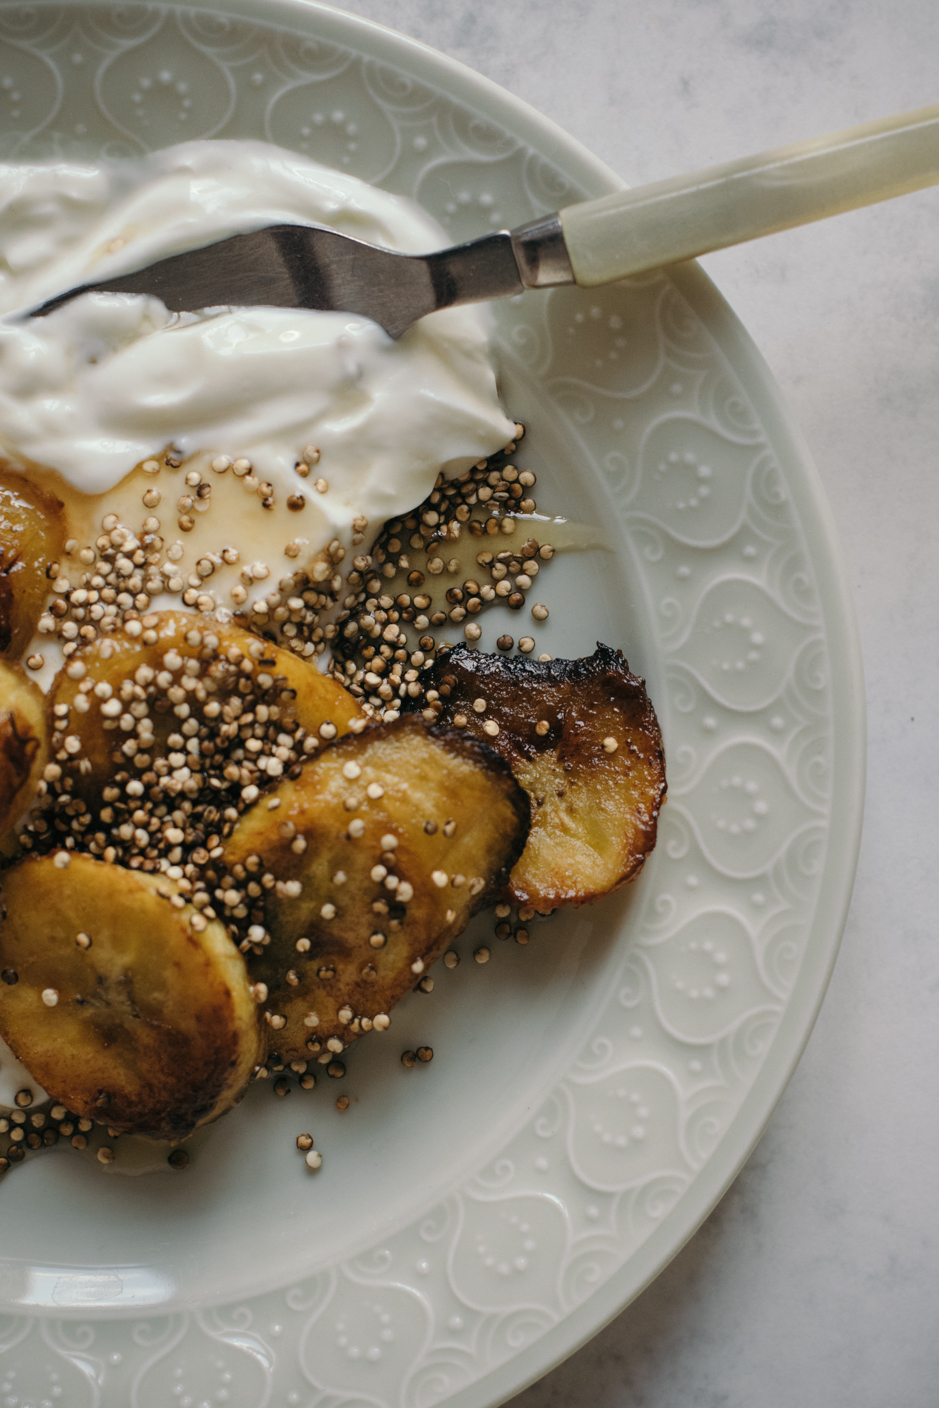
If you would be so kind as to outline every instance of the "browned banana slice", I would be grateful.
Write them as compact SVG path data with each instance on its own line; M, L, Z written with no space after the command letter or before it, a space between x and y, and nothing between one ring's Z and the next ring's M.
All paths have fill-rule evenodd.
M264 800L244 816L226 846L224 885L258 881L269 886L266 913L268 935L248 955L252 975L267 986L266 1012L272 1028L271 1044L288 1060L339 1050L373 1026L384 1027L391 1007L410 990L472 915L502 884L524 845L529 806L503 761L482 744L449 730L429 730L421 719L411 717L369 727L365 733L340 740L277 790L281 806L272 813Z
M0 652L18 659L33 636L50 589L47 568L61 556L65 539L63 505L57 498L36 486L7 465L0 465Z
M0 838L4 835L27 808L32 800L48 758L48 736L44 697L35 683L28 678L19 666L0 659Z
M107 865L86 855L73 855L64 869L52 856L27 859L3 875L0 932L0 1034L47 1093L69 1109L122 1131L175 1141L224 1112L241 1097L259 1056L260 1027L243 960L219 921L208 921L184 901L170 880Z
M635 877L655 844L658 813L665 797L666 785L661 733L643 681L630 673L621 652L599 644L594 656L568 661L535 662L523 657L501 658L459 646L438 656L426 682L439 693L439 722L457 725L484 739L505 758L532 801L532 829L523 855L512 870L508 890L513 901L545 912L565 904L581 904L595 899Z
M329 739L366 719L360 706L344 687L309 662L275 646L239 626L186 611L165 611L144 617L135 636L124 630L99 638L75 652L53 683L49 706L68 706L67 715L57 718L53 749L66 751L61 761L75 777L75 791L86 797L98 796L117 769L166 756L168 737L192 719L207 727L216 739L226 724L220 709L231 700L260 695L278 711L279 722L293 730L298 726L320 743L320 728ZM198 750L195 772L216 750ZM192 752L184 749L186 765L192 761Z

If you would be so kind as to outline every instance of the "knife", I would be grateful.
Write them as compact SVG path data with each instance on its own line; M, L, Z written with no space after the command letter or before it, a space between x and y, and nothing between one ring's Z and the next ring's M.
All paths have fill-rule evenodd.
M403 255L321 227L275 225L175 255L119 277L71 288L31 311L41 317L80 295L89 292L148 294L159 298L171 312L222 306L276 306L349 312L374 319L396 340L418 319L442 308L569 284L594 287L939 183L939 104L640 187L623 190L427 255Z

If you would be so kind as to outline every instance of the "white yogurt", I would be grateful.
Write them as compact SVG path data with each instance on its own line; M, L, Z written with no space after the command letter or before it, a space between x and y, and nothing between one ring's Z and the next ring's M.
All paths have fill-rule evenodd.
M293 467L303 447L312 443L322 452L317 472L330 487L315 503L323 521L307 536L310 555L362 514L373 528L423 499L438 472L456 473L508 442L514 430L499 404L484 311L476 307L445 310L422 320L396 343L368 319L344 314L266 308L210 310L196 315L171 315L159 300L140 296L86 295L40 320L13 316L76 284L112 277L142 264L237 233L276 223L326 225L391 248L418 253L447 243L435 221L412 203L272 145L205 139L116 164L0 165L0 416L0 445L57 470L76 488L91 495L110 491L141 460L173 442L187 455L199 450L249 458L280 499L299 489Z

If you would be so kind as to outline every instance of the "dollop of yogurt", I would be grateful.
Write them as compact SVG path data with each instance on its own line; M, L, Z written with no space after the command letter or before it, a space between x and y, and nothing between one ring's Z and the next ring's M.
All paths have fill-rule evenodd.
M346 314L271 308L219 308L172 315L158 299L129 295L86 294L43 318L23 318L22 313L70 287L107 278L221 238L279 222L326 226L393 249L418 254L448 243L442 229L416 204L278 147L258 142L199 140L113 164L0 165L0 446L54 469L84 494L107 494L137 463L173 442L186 456L198 451L247 457L280 496L296 491L295 464L307 445L320 449L317 473L329 486L316 504L323 520L314 536L325 542L361 514L373 528L426 497L438 472L457 473L512 439L513 427L499 404L485 311L477 307L444 310L423 319L396 342L369 319Z

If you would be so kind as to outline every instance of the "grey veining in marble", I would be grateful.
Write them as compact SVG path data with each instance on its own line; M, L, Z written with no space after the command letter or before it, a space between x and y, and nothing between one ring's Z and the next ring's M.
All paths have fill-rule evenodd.
M805 1056L756 1153L710 1220L643 1296L567 1362L515 1399L516 1408L680 1408L932 1408L939 1399L939 1198L939 941L937 864L939 601L939 191L935 190L708 258L704 264L763 350L812 449L828 494L856 597L868 684L870 755L866 828L854 901L832 985ZM343 7L416 37L477 68L557 121L633 184L938 100L939 13L935 0L903 0L891 8L871 0L579 0L358 0Z

